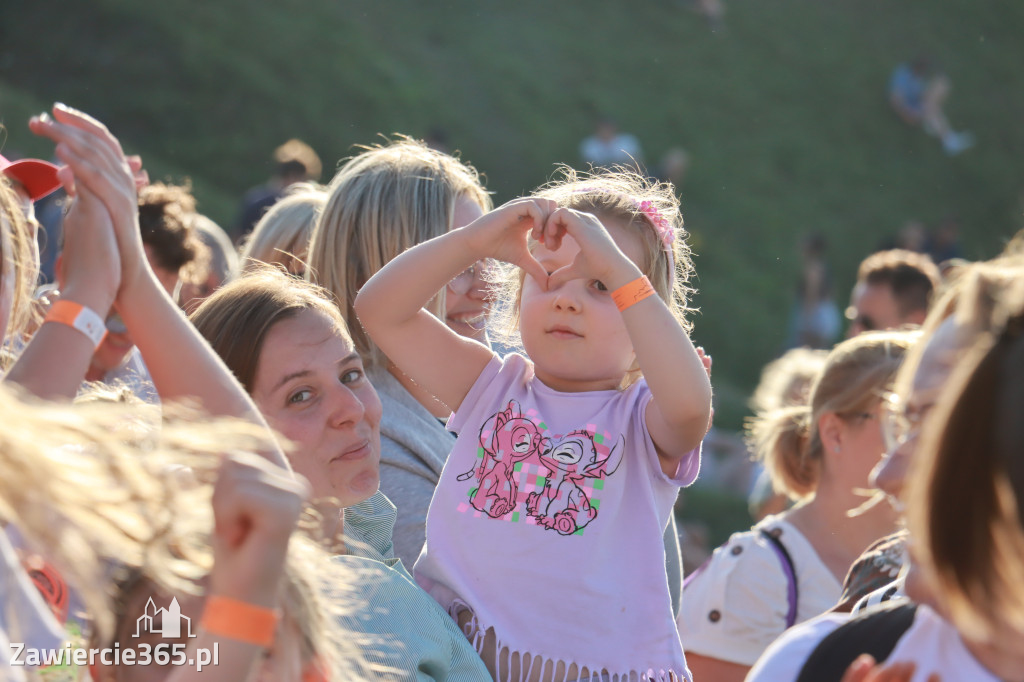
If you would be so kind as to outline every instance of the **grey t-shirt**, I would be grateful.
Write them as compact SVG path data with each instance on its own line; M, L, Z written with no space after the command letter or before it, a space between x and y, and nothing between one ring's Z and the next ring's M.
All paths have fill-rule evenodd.
M383 404L383 417L381 423L381 489L398 509L393 538L395 555L409 568L414 564L424 543L426 513L445 462L455 442L455 437L425 408L385 368L368 369L368 375Z

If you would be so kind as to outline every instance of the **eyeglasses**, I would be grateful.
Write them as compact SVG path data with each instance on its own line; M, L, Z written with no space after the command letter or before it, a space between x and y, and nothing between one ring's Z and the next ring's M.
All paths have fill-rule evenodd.
M925 419L935 403L928 404L909 410L902 403L898 396L890 394L884 402L882 429L888 451L892 452L918 436Z
M468 268L460 273L447 284L447 288L454 294L463 295L468 294L478 282L481 284L486 284L486 276L492 266L487 259L478 261Z

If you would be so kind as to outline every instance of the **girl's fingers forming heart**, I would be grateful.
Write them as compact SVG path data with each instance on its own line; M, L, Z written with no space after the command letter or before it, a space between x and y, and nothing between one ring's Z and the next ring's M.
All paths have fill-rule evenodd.
M556 251L561 245L563 239L569 230L568 222L576 217L571 209L563 208L558 208L549 215L543 225L543 237L542 241L547 249L551 251Z
M536 200L525 200L517 203L515 207L517 219L520 223L527 222L529 226L529 235L536 239L542 236L544 226L552 209L551 202ZM525 231L528 226L522 225L523 230L521 250L514 264L521 268L544 288L547 289L548 275L546 270L536 259L527 247Z
M549 275L546 269L534 258L533 254L527 250L521 260L516 265L524 271L531 277L545 290L549 287Z
M556 288L572 280L584 278L586 275L579 263L579 255L572 263L561 267L552 272L548 277L548 288Z

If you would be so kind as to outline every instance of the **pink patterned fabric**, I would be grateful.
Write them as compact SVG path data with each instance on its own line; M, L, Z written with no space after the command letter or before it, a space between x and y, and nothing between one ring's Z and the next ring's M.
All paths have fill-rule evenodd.
M482 631L493 627L501 648L586 667L591 673L606 672L614 679L634 673L651 680L689 677L674 621L664 566L663 534L679 488L695 480L700 462L699 449L684 455L674 478L664 475L643 418L651 394L643 379L624 391L558 393L535 378L531 361L514 354L490 362L448 424L460 437L444 468L426 520L426 545L415 567L416 580L451 613L468 606Z

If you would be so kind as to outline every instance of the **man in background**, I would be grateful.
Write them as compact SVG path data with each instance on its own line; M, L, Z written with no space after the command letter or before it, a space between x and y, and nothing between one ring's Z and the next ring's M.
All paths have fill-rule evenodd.
M276 165L274 175L267 183L250 189L243 199L240 217L236 229L235 239L238 244L248 235L265 212L282 197L286 189L294 183L319 180L322 170L321 160L314 150L307 144L297 139L291 139L277 148L272 155Z
M901 249L893 249L872 254L861 263L846 316L850 321L847 337L852 337L866 331L893 329L908 325L920 325L925 318L934 292L940 284L940 274L937 267L928 255Z

